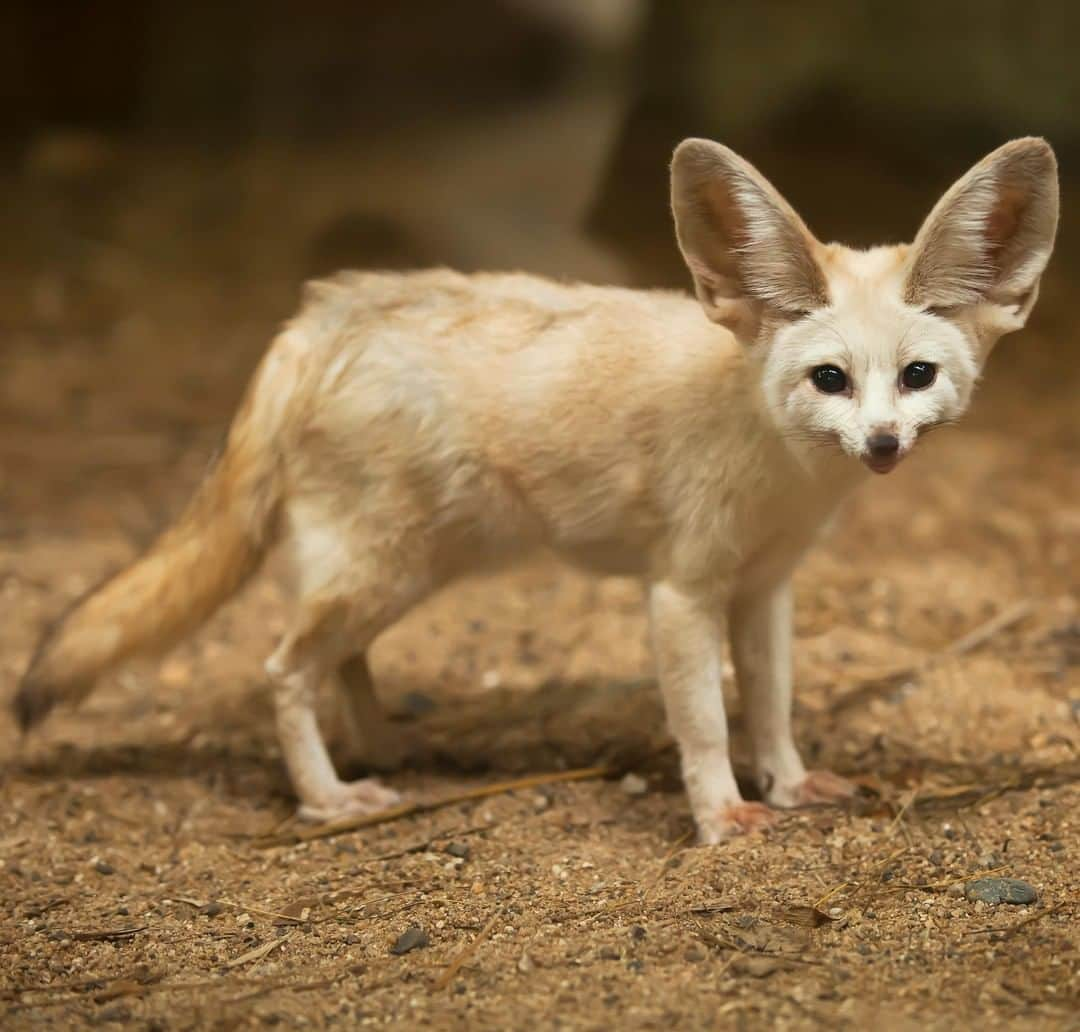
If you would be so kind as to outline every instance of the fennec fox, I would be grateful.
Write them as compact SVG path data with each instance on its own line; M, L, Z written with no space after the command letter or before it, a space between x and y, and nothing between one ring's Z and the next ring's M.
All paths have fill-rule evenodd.
M197 627L253 573L270 545L283 539L295 562L299 589L295 621L269 661L281 745L304 818L316 819L379 810L398 798L374 778L344 783L331 764L312 706L321 681L335 674L358 734L382 735L365 655L374 638L425 596L460 574L545 546L589 570L644 578L662 695L701 839L710 843L769 822L772 809L842 799L853 787L832 773L805 770L791 731L791 572L839 504L869 472L887 473L913 449L921 433L961 415L994 341L1025 324L1052 249L1059 207L1055 157L1045 140L1010 141L981 161L942 197L911 244L858 251L818 241L776 190L747 162L720 144L691 138L676 148L670 172L677 238L697 296L553 283L525 275L349 273L309 286L301 312L279 335L255 374L221 457L181 519L138 561L85 599L44 637L18 689L14 708L24 729L41 720L55 703L82 698L102 672L135 653L162 649ZM765 803L743 802L731 768L721 686L721 652L726 624L748 722L756 781Z

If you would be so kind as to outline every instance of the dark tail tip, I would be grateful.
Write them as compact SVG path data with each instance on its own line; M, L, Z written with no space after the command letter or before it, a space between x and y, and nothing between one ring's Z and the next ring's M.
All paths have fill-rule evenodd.
M57 700L54 692L50 686L38 680L30 670L24 675L20 682L12 703L12 708L15 719L21 731L24 735L44 720L56 704Z

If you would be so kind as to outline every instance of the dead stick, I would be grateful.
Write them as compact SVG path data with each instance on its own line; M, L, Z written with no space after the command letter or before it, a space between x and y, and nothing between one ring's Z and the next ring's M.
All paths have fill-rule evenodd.
M295 924L303 923L299 918L275 911L260 908L256 906L220 899L201 902L195 898L179 896L171 896L162 901L166 903L169 899L200 910L213 903L236 910L253 913L263 917L271 918Z
M436 981L433 986L434 990L439 991L446 988L468 960L491 933L500 915L500 911L496 910L477 935L471 942L467 944L457 953L443 973Z
M251 1001L281 990L285 990L301 992L329 988L343 980L348 975L342 974L331 978L301 983L289 982L284 980L266 985L249 993L231 998L223 1002L227 1005L232 1005Z
M971 652L1002 631L1008 629L1026 618L1032 611L1034 607L1031 600L1020 600L987 621L953 642L944 651L946 655L957 656Z
M871 696L891 689L899 682L903 682L926 673L946 657L967 655L998 634L1025 619L1032 611L1034 606L1031 600L1020 600L949 644L938 654L918 663L902 667L865 680L835 701L829 711L835 714L858 704Z
M858 884L857 882L845 881L838 884L817 899L812 905L813 909L818 910L838 893L844 889Z
M1007 926L1001 928L987 927L963 932L964 936L986 933L999 933L1005 936L1009 936L1023 927L1040 920L1060 910L1067 905L1067 901L1062 901L1049 908L1037 911Z
M914 803L918 795L918 785L912 791L907 801L903 803L893 820L886 831L886 834L891 836L892 832L902 825L901 823L907 811ZM908 843L909 849L911 844Z
M212 980L203 980L184 983L167 983L163 981L151 981L146 983L139 992L129 994L142 996L169 991L207 991L225 985L252 985L263 984L259 981L248 979L223 980L219 977ZM69 1004L83 1000L85 996L81 993L65 988L61 996L54 996L43 1000L23 1001L10 1006L5 1013L14 1013L18 1011L46 1009ZM92 985L99 981L103 983L103 987L124 979L108 977L98 980L94 980L87 984ZM27 992L47 991L48 987L26 989ZM165 977L160 973L159 978Z
M488 831L497 825L491 824L442 831L410 845L396 850L363 858L358 863L366 864L400 858L404 856L426 851L436 842L442 839L456 839Z
M1080 780L1080 763L1065 763L1055 767L1046 767L1022 771L1011 780L991 786L955 786L937 793L924 793L915 801L913 809L921 811L940 807L944 805L958 809L977 805L1008 792L1025 791L1035 787L1042 788L1059 787Z
M602 778L612 774L613 770L605 765L559 772L555 772L495 783L447 795L432 801L418 801L390 808L374 814L339 819L308 828L302 828L284 835L268 836L254 841L258 848L267 848L326 838L352 831L438 810L456 804L546 784Z
M934 883L902 883L894 882L891 887L893 891L906 890L939 891L960 883L966 883L978 879L997 875L1009 870L1009 864L970 873L940 882Z

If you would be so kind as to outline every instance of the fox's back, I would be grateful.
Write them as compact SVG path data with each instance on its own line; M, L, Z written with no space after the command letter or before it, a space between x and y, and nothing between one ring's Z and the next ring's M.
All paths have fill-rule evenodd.
M303 352L307 371L288 463L296 489L343 494L406 491L436 518L448 521L478 521L516 538L524 532L562 548L589 548L616 539L640 550L663 523L656 468L682 408L695 408L695 394L710 411L722 410L742 367L742 357L726 333L710 325L686 295L559 283L521 274L469 276L437 269L413 273L348 273L308 286L304 308L277 346Z
M460 274L445 269L410 273L347 273L307 286L303 308L278 345L290 348L303 361L308 399L304 420L316 425L338 420L371 433L384 420L405 420L431 431L430 421L438 418L447 434L464 435L471 447L494 445L496 425L501 436L540 431L557 448L559 427L572 422L575 443L586 432L612 433L621 419L639 417L648 400L684 390L687 379L701 381L688 367L705 365L707 381L736 378L743 362L728 334L709 325L692 299L678 293L559 283L523 274Z

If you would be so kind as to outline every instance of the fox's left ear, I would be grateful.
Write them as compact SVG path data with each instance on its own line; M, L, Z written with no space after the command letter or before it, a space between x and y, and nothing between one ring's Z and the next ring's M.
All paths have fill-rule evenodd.
M1058 185L1056 160L1050 145L1040 137L1013 140L985 157L947 191L924 222L912 246L905 286L905 301L923 308L960 309L974 305L993 306L986 314L994 337L1022 327L1037 297L1039 281L1052 252L1058 219Z
M746 342L754 340L766 311L792 318L829 304L826 281L815 254L822 248L793 209L759 171L728 148L708 140L688 138L675 149L671 167L671 201L679 245L694 280L696 293L707 315Z

